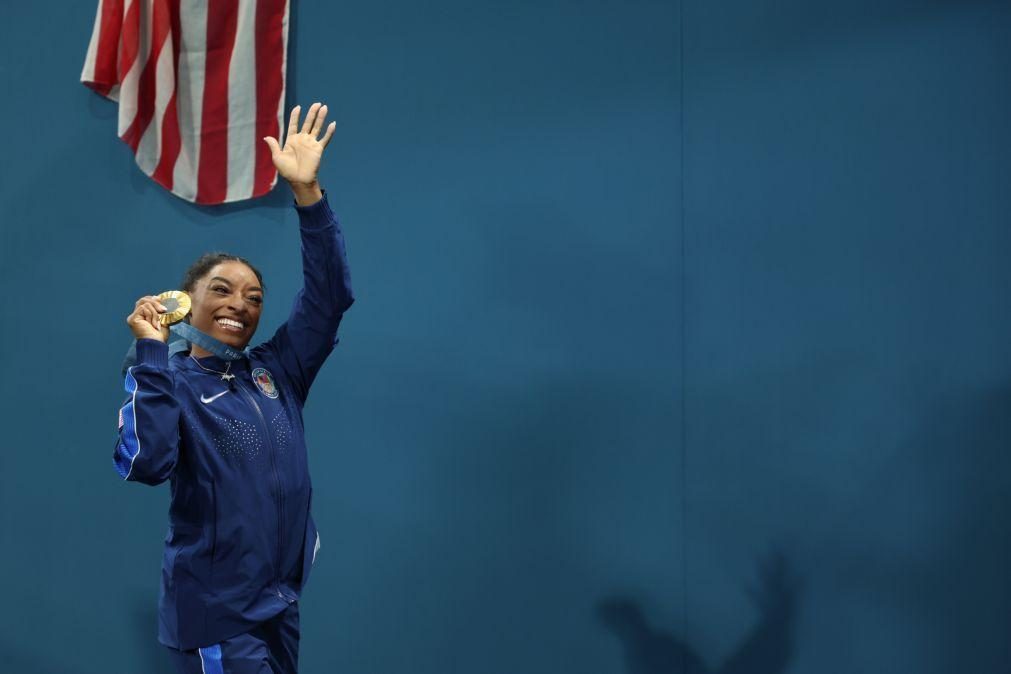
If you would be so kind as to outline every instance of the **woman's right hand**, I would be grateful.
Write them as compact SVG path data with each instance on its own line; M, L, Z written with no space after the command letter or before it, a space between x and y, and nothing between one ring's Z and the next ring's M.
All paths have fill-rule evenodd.
M126 317L126 322L136 339L154 339L164 342L168 342L169 328L161 325L160 316L166 309L155 296L145 296L137 300L134 311Z

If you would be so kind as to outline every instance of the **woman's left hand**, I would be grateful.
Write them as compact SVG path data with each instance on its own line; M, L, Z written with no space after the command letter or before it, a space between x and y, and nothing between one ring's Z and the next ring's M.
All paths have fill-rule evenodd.
M325 134L319 138L328 111L327 106L315 102L309 108L300 130L298 125L301 109L299 105L292 109L283 148L279 144L278 140L272 137L265 137L264 140L270 148L273 162L280 176L288 181L296 195L296 200L301 201L300 195L319 193L317 175L323 150L334 134L336 123L332 122L327 126Z

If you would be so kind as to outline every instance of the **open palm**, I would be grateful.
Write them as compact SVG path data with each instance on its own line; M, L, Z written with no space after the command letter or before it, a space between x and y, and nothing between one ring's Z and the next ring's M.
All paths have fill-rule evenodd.
M319 138L327 113L327 106L314 102L310 107L299 131L300 106L294 107L291 112L286 137L282 148L277 139L270 137L263 138L270 148L273 162L280 176L293 185L315 183L323 150L329 142L335 130L335 121L329 124L324 135Z

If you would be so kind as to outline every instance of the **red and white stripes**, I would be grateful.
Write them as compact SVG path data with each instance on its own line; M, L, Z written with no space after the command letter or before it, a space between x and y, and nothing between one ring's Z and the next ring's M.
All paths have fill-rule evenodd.
M283 116L289 7L287 0L99 0L96 20L81 77L82 82L104 96L119 102L118 136L130 146L142 171L181 198L203 204L220 204L259 196L271 190L277 177L263 136L278 136Z

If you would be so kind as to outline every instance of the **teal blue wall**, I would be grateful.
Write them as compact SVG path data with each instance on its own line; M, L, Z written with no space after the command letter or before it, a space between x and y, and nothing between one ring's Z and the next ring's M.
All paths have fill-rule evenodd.
M1007 671L1011 498L1011 317L1005 307L1011 288L1011 93L1011 8L1000 2L565 2L298 3L292 39L291 100L328 102L339 125L321 176L346 232L358 301L344 320L341 343L314 386L306 414L322 550L302 607L302 672L386 673L934 672ZM123 320L138 295L174 287L188 262L206 249L227 249L257 262L270 286L261 338L282 321L300 281L296 222L283 189L248 205L206 210L182 203L139 173L115 132L115 107L77 83L94 15L93 2L12 6L1 29L4 159L0 164L0 361L4 438L0 459L0 568L7 610L0 613L0 671L153 674L170 671L153 633L168 489L120 483L110 461L121 389L117 371L130 337Z

